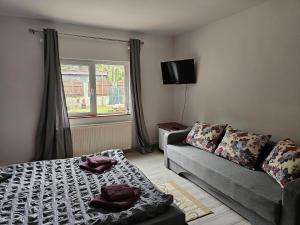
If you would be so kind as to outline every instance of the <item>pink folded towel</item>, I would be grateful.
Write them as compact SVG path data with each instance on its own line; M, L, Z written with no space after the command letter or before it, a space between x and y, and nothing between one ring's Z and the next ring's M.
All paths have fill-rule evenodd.
M98 167L99 165L108 164L115 164L116 162L116 160L108 157L102 156L95 156L91 157L88 157L87 160L89 167L93 167L91 168Z
M101 194L96 196L90 203L91 206L96 207L104 208L113 211L120 211L125 210L131 207L135 201L139 198L142 189L134 187L129 187L128 185L122 187L128 190L128 186L132 191L132 196L125 198L123 196L117 200L113 200L113 201L106 198L108 196ZM107 190L116 190L117 188L121 188L121 186L117 187L115 184L113 187L107 186L104 188ZM115 196L113 197L117 197L113 194L111 193L110 197Z
M100 173L108 169L113 165L117 164L117 160L102 156L95 156L93 157L88 157L86 161L79 164L79 167L82 169L92 172Z

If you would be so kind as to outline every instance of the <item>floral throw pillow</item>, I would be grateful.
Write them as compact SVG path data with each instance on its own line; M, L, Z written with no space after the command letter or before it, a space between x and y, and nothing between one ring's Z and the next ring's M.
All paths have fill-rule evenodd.
M293 141L289 139L284 139L286 140L279 141L273 149L262 165L262 169L270 175L283 187L289 182L298 178L300 178L300 147L296 145Z
M217 146L219 140L223 132L227 125L225 124L213 124L203 123L197 122L193 127L187 136L186 141L186 143L210 152L214 152Z
M263 135L247 132L232 128L233 127L228 127L224 136L221 142L215 152L216 155L220 156L247 168L254 169L256 165L257 160L264 147L269 140L271 136L269 135Z

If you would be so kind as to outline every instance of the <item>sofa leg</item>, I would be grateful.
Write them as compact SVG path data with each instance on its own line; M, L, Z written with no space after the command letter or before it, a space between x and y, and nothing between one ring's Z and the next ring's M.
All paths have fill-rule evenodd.
M164 153L164 164L166 168L170 169L169 166L169 160L167 156L167 150L165 150Z

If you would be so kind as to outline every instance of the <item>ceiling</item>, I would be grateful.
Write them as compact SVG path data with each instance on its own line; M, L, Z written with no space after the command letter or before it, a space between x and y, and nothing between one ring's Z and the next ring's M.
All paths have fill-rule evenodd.
M155 33L167 35L174 35L197 28L206 24L236 13L266 1L264 0L20 0L0 0L0 14L4 15L43 19L54 21L65 22L75 24L80 24L112 29L118 29L138 32Z

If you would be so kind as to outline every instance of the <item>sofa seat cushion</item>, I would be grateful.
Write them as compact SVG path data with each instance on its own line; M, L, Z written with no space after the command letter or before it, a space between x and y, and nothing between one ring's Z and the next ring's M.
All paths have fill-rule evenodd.
M167 152L168 158L196 176L214 188L264 218L272 223L277 224L280 218L281 208L282 191L279 184L267 174L261 171L256 171L250 170L232 162L208 152L196 148L192 146L172 145L167 145Z

